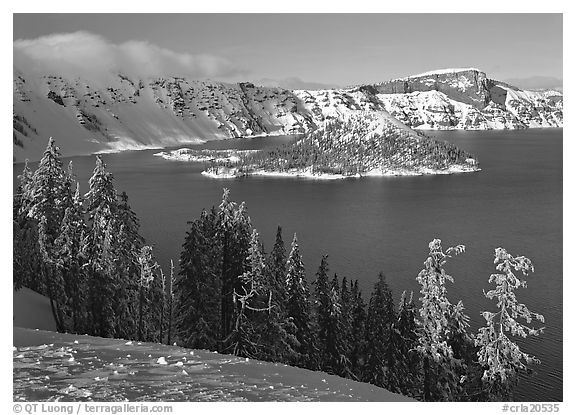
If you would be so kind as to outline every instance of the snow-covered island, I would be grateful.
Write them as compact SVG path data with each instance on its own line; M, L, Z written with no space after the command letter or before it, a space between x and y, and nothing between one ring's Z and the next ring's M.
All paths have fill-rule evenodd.
M403 176L449 174L474 172L480 170L478 160L472 155L449 143L432 139L420 133L390 121L386 116L365 113L360 116L352 116L343 121L338 119L329 120L322 127L295 143L275 148L256 151L221 150L217 151L211 150L207 152L182 149L174 152L157 154L170 159L197 161L208 161L211 165L201 174L213 178L231 178L248 176L297 177L328 180L372 176Z

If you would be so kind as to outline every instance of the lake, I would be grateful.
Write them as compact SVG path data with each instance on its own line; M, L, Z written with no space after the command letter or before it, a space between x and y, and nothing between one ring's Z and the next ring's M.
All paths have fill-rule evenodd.
M562 230L562 129L534 129L521 131L433 132L427 134L453 143L478 157L482 171L468 174L409 177L384 177L323 181L295 178L254 177L216 180L202 176L203 164L172 161L153 156L157 150L109 154L102 156L115 178L117 191L127 191L129 201L141 220L142 233L149 244L153 244L157 258L166 272L171 258L177 263L189 221L198 217L202 209L219 203L223 187L230 188L232 200L247 202L248 211L268 250L272 248L277 224L282 225L284 238L288 248L293 234L297 233L308 277L313 278L323 254L328 254L331 272L352 279L358 279L365 296L369 294L380 270L384 272L397 300L403 290L413 290L417 299L419 287L415 279L428 253L428 242L435 238L441 239L444 247L466 244L466 253L450 261L446 268L456 281L448 286L448 294L453 303L462 298L474 330L485 322L479 313L484 310L495 311L495 304L484 298L482 290L489 290L488 278L495 270L493 264L494 249L501 246L514 255L525 255L533 261L535 272L527 278L528 288L517 291L517 297L533 311L545 315L547 327L541 336L518 342L525 351L538 357L543 363L534 367L533 376L521 379L514 399L521 401L562 401ZM295 140L287 137L226 140L193 148L234 148L249 149L273 146ZM94 156L72 158L84 194L87 190L87 181L94 167ZM14 174L20 174L23 165L14 165Z

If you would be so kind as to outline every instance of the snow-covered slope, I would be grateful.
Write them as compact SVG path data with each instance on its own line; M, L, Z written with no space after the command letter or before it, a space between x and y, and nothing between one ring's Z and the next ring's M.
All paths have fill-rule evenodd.
M53 74L35 78L14 72L14 159L18 161L26 158L39 159L49 136L54 136L64 155L85 154L101 151L115 151L128 149L157 148L186 143L196 143L207 140L256 135L302 133L314 128L310 119L291 92L280 88L257 87L249 83L229 84L216 82L187 80L182 78L165 78L144 80L133 80L121 75L111 77L106 85L95 85L88 81L79 79L71 80Z
M370 384L358 382L336 376L280 364L248 359L202 350L194 350L173 346L71 334L57 333L48 298L25 288L13 293L14 312L13 331L13 397L15 401L123 401L259 401L411 401L412 399Z
M60 333L14 327L13 343L13 401L106 401L110 402L133 401L196 402L221 401L308 401L404 402L412 399L366 383L362 383L324 373L293 367L278 363L270 363L202 350L192 350L174 346Z
M561 93L554 91L524 91L486 77L485 73L473 68L435 71L373 85L365 85L344 89L318 90L289 90L273 87L262 87L247 83L234 84L169 77L150 79L132 79L121 74L110 74L98 80L70 79L57 74L41 75L23 72L15 68L13 74L13 156L15 161L39 159L50 136L54 136L64 155L90 154L96 152L174 146L209 140L259 135L307 133L316 129L329 119L345 119L348 115L362 111L374 112L404 128L437 129L477 129L551 127L562 126L563 103Z

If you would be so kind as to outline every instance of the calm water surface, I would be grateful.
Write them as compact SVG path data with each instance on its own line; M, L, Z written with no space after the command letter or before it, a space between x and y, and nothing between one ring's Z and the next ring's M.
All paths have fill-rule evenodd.
M204 167L198 163L168 161L152 155L158 150L104 155L104 160L115 177L117 191L127 191L132 206L141 219L142 233L153 246L160 263L167 270L171 257L177 262L189 220L197 219L202 209L219 203L223 187L230 187L232 200L246 201L250 216L269 250L273 244L276 226L281 224L288 247L293 234L297 233L308 276L312 278L323 254L328 254L331 271L351 279L358 279L365 295L369 295L379 271L385 272L397 300L403 290L419 290L415 279L428 252L428 241L440 237L444 247L460 244L466 245L466 253L452 260L447 267L456 282L447 288L452 301L462 299L475 329L484 322L479 313L485 309L494 310L496 305L483 298L482 290L489 290L488 279L493 269L493 250L501 245L514 255L524 255L533 260L536 272L528 277L528 288L517 293L519 300L546 317L546 329L542 336L520 342L525 350L541 359L532 376L521 381L514 399L524 401L562 401L562 129L534 130L519 131L441 132L430 134L451 142L476 155L481 162L482 172L449 176L364 178L338 181L321 181L293 178L270 178L256 177L222 180L209 179L199 174ZM208 143L200 148L260 148L278 145L295 139L280 137ZM87 189L87 181L94 167L94 157L72 157L84 193ZM23 165L14 165L15 175L20 173Z

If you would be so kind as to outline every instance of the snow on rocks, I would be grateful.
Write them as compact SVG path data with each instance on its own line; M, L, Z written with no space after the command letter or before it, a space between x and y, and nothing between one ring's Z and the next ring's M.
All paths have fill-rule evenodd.
M158 364L163 365L167 365L167 362L165 358L163 357L159 357L156 362Z

